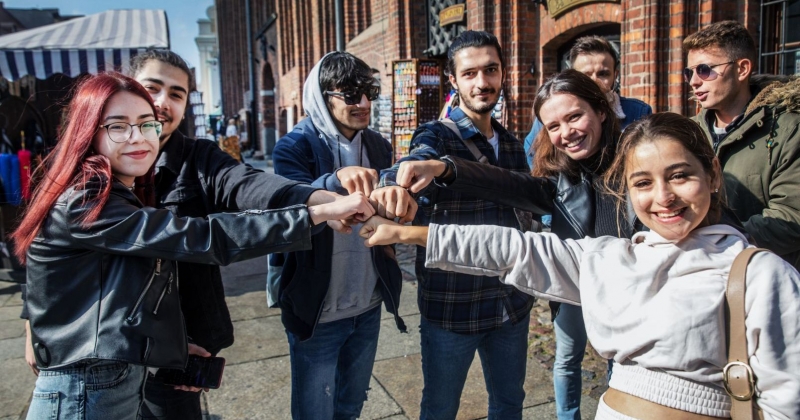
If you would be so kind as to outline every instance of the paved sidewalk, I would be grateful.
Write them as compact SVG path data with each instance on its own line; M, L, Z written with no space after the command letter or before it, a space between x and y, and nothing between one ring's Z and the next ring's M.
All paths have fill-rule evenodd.
M281 323L279 310L266 308L264 286L266 262L258 259L222 269L236 333L236 344L219 354L227 359L225 374L226 386L204 395L205 409L209 419L289 419L291 382L287 339ZM401 299L401 315L409 328L409 334L399 333L390 314L384 311L377 355L368 400L362 413L362 419L386 419L397 420L418 418L422 387L422 378L418 328L420 315L416 303L417 284L413 279L413 262L405 261L402 265L407 279ZM555 419L551 373L532 357L528 364L528 373L525 384L526 396L523 419ZM458 419L481 419L487 416L487 400L480 360L476 357L471 368L462 397ZM593 418L598 400L584 394L582 410L584 418Z
M227 361L223 387L203 395L204 409L209 420L226 419L290 419L290 371L287 339L281 323L279 310L266 308L264 286L266 259L262 258L223 268L226 293L236 332L236 344L220 353ZM422 379L418 331L419 315L416 303L417 282L406 281L401 299L401 314L409 328L409 334L398 333L390 314L384 312L377 356L368 400L362 414L362 419L386 419L397 420L418 418L422 387ZM36 378L24 363L24 323L18 318L21 302L18 285L0 282L0 378L0 420L16 420L24 417ZM524 419L555 419L551 373L533 357L528 360ZM487 412L487 399L479 358L475 358L462 397L459 419L484 419ZM593 418L597 400L584 395L583 406L584 418ZM404 268L408 277L409 263Z

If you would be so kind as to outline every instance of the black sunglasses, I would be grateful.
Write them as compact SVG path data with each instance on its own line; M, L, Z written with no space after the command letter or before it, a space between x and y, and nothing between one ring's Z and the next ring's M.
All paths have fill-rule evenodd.
M705 64L699 64L693 67L688 67L683 70L683 74L686 82L689 84L695 71L701 80L715 80L718 74L711 70L716 67L731 64L736 62L734 61L730 61L728 62L711 65Z
M380 86L371 86L363 90L346 91L340 92L330 91L326 91L325 94L343 98L346 105L356 105L360 103L363 95L366 95L368 101L375 101L379 97L381 89Z

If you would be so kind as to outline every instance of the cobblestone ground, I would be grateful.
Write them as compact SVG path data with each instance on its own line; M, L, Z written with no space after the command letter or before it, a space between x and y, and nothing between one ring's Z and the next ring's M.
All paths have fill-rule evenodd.
M531 322L529 334L529 354L530 362L535 362L552 371L555 352L555 342L550 309L547 300L538 300L531 313ZM589 345L586 350L582 366L583 388L583 393L598 399L607 388L606 378L607 374L607 361L598 355ZM400 244L396 246L398 259L405 281L416 282L414 271L415 252L413 246Z

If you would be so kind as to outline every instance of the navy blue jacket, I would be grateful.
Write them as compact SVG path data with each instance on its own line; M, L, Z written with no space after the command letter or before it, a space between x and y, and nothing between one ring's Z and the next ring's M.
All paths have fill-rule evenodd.
M301 341L311 338L319 319L330 282L334 231L326 226L321 233L312 236L312 250L284 254L285 259L281 276L279 302L283 324L288 331L297 336ZM347 195L334 171L334 157L325 140L315 128L309 117L296 125L292 131L280 139L273 152L273 157L275 173L292 180L308 183L313 186ZM393 246L377 246L372 249L372 255L381 286L381 293L387 310L394 315L398 329L406 333L406 326L398 314L402 277ZM368 129L361 132L362 140L371 168L379 170L390 167L392 155L390 144L378 134Z

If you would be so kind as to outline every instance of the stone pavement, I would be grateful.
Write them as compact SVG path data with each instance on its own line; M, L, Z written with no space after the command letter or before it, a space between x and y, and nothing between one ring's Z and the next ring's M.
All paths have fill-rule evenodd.
M223 350L220 356L226 357L225 384L221 389L204 394L204 407L209 419L290 419L290 398L291 386L288 345L280 320L280 310L266 308L264 288L265 262L260 259L237 264L223 269L223 276L236 332L236 342L231 348ZM409 328L409 334L399 333L390 314L384 311L378 348L368 400L362 413L362 419L386 419L397 420L418 418L422 387L422 378L418 328L420 315L416 303L417 285L413 277L413 255L408 248L397 250L406 279L400 305L401 315ZM532 321L532 341L538 348L531 348L525 385L526 395L523 419L555 419L551 373L545 367L553 340L540 340L541 328L548 329L549 312L544 316L546 305L538 305ZM476 357L471 368L462 397L458 419L479 419L487 416L487 400L480 360ZM593 418L597 403L596 396L605 389L594 372L585 369L585 394L582 406L583 418ZM546 318L544 323L539 323L538 318Z
M267 309L265 300L266 257L222 267L227 300L235 328L235 344L219 355L227 359L223 387L203 394L202 402L207 419L289 419L291 386L288 345L278 309ZM413 253L409 247L399 247L398 254L405 279L400 307L401 315L409 329L409 334L399 334L390 315L384 311L377 355L369 395L362 414L363 419L401 420L418 418L422 387L422 379L418 328L420 315L416 303L417 286L413 273ZM0 420L24 419L36 378L24 363L24 323L18 318L21 302L18 284L0 282L0 408ZM552 328L546 303L540 302L534 309L532 316L523 419L555 419L551 373L553 349ZM487 399L480 362L476 356L472 365L462 397L458 419L481 419L487 416ZM604 362L589 349L584 366L584 396L581 411L585 419L594 418L598 396L605 390ZM270 170L262 161L250 161L256 168Z
M261 258L224 267L223 272L226 294L236 333L236 344L220 353L227 361L223 387L203 395L204 410L208 420L229 419L289 419L291 382L287 339L281 323L279 310L266 308L264 289L267 259ZM422 387L422 379L418 330L419 314L416 303L417 286L412 274L413 264L408 261L411 252L401 249L398 255L407 259L402 265L406 279L400 304L401 314L409 328L409 334L398 333L391 316L384 311L377 355L369 395L362 414L362 419L380 419L399 420L418 418ZM0 420L15 420L24 418L36 378L24 363L24 323L18 318L21 302L18 285L0 282L0 379ZM552 340L546 340L549 316L545 305L536 305L531 325L531 347L525 384L526 396L523 419L555 419L551 374L545 367L552 358ZM458 419L479 419L487 416L487 399L480 362L477 356L471 368L462 397ZM587 369L584 373L585 380L582 410L584 418L593 418L597 402L596 397L604 388L596 375Z

